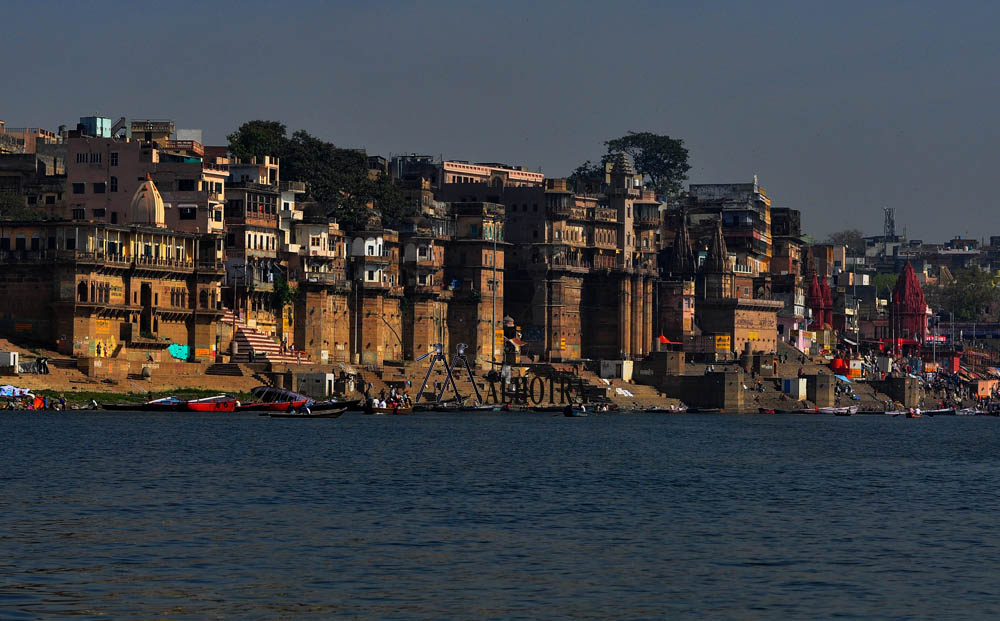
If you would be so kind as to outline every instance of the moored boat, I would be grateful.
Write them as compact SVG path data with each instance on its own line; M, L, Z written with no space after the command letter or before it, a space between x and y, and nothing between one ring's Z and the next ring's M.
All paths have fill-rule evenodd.
M267 414L270 418L295 419L318 418L339 418L343 413L347 411L348 407L341 407L339 408L333 408L317 412L307 411L271 412Z
M186 404L186 410L194 412L235 412L236 400L228 395L219 395L217 396L188 401Z
M141 403L107 404L100 404L103 409L111 411L185 411L187 402L176 397L172 396Z

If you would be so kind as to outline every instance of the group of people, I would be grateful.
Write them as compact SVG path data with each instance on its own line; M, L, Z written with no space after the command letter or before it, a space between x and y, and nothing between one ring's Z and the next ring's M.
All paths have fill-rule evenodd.
M55 410L57 411L66 409L66 399L61 396L58 398L50 398L46 396L37 396L30 394L6 398L0 402L0 409L9 410Z
M367 403L372 409L390 409L394 411L412 407L412 402L408 393L405 389L402 393L398 392L395 387L391 387L387 396L385 389L381 389L378 396L374 398L366 397Z

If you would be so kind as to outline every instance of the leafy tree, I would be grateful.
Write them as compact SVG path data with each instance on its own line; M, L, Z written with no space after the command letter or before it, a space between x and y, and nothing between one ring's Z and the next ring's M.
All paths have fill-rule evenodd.
M282 178L301 181L306 184L308 197L317 203L312 212L334 218L348 230L366 229L372 216L379 216L385 226L393 226L409 213L402 198L402 193L389 177L382 175L370 176L365 151L339 148L333 144L311 135L304 130L297 130L288 138L284 123L258 120L245 123L229 136L230 150L237 157L268 154L281 157Z
M24 197L18 194L10 193L0 193L0 220L8 221L15 220L38 220L44 218L45 212L39 208L27 206Z
M863 232L857 229L849 229L832 233L827 237L827 243L846 246L849 256L864 256L866 246Z
M878 273L873 276L872 281L877 296L888 295L886 292L887 290L890 294L893 289L898 278L898 274L892 273Z
M935 311L954 315L955 320L974 321L994 317L1000 309L1000 290L994 284L992 276L987 272L977 269L968 269L955 272L953 281L936 287L928 287L926 294L927 301Z
M294 295L287 281L284 277L278 276L275 280L270 302L271 309L276 315L280 315L284 308L293 302Z
M618 152L627 153L633 160L637 172L648 178L652 187L660 194L673 196L679 193L691 167L688 162L688 151L684 146L683 140L647 132L639 132L629 131L625 136L604 142L609 155Z
M245 160L255 156L273 155L283 159L287 145L286 126L282 123L277 121L255 120L244 123L234 133L227 136L230 151L235 157Z

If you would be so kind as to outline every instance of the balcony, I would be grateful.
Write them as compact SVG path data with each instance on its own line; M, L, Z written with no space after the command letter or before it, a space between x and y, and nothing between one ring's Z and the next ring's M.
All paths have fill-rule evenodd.
M594 212L594 220L602 222L618 222L618 215L616 209L602 208L597 208Z
M392 256L384 254L382 255L366 255L353 257L357 260L363 260L364 263L385 266L390 264Z
M248 181L240 181L238 182L229 182L226 184L226 188L231 190L236 189L250 190L260 192L277 193L277 187L273 185L262 184Z
M204 147L200 142L192 140L168 140L163 143L163 149L170 149L186 151L195 153L199 156L204 156Z
M286 243L281 245L281 251L285 253L294 254L299 254L301 248L301 244L293 243Z
M333 272L307 272L303 274L304 282L324 285L330 285L349 284L343 273Z
M222 261L214 260L200 260L197 264L196 269L198 272L205 273L217 273L221 274L225 273L225 265Z
M306 190L305 182L299 181L281 181L279 187L282 192L304 193Z
M194 262L187 260L164 258L160 258L148 256L139 256L135 258L135 267L139 269L150 269L176 271L192 271L194 268Z
M634 223L636 227L641 228L649 229L650 228L659 228L661 222L659 217L653 217L645 216L636 218L635 217Z
M310 246L306 252L306 256L313 257L321 257L332 258L336 256L336 251L321 247L316 247Z

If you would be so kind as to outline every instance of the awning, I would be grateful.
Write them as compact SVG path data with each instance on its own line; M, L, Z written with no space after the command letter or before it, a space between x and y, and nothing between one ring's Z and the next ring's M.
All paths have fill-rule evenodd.
M847 383L853 383L850 379L845 376L841 375L835 375L835 379L836 378Z
M660 344L679 345L684 344L680 342L676 342L672 341L663 335L661 334L658 338Z

